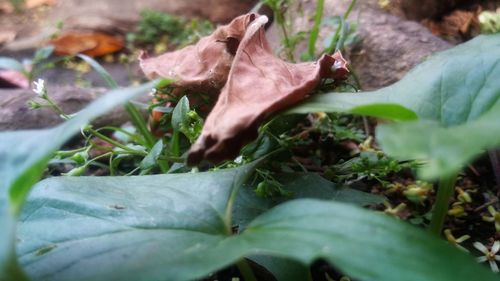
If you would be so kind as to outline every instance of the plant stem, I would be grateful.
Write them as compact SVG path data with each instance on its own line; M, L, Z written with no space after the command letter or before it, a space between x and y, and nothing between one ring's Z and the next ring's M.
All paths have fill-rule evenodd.
M444 176L440 178L439 185L433 212L431 221L429 227L429 231L437 235L441 234L442 229L447 213L450 199L454 192L455 183L457 178L457 174L453 174L448 176Z
M319 31L319 26L320 26L323 13L324 4L324 0L318 0L316 10L314 21L314 25L311 31L309 41L308 49L309 57L313 58L315 55L315 48L318 35Z
M274 18L275 16L277 22L282 30L283 35L283 39L285 47L285 52L289 60L293 62L294 58L293 51L289 49L291 45L287 30L286 31L285 19L283 14L279 9L274 11Z
M110 138L91 128L86 129L92 134L102 140L109 143L126 151L131 154L143 156L146 156L147 154L146 152L135 150L114 140Z
M64 119L67 120L71 118L56 104L47 96L47 97L43 99L47 102L49 107L50 107L58 114Z
M341 16L341 20L339 26L336 31L328 47L324 52L328 54L330 54L336 51L337 47L342 47L343 43L339 46L338 44L339 38L341 34L340 32L345 33L344 29L346 24L345 22L349 16L353 9L356 4L357 0L352 0L348 8L344 14L345 15Z
M125 104L125 108L130 117L132 122L144 138L145 142L145 146L150 149L153 147L156 141L154 136L151 133L147 127L147 125L138 109L132 104L132 103L128 102Z
M245 281L257 281L257 279L254 274L250 266L247 261L243 258L237 262L237 266L242 276Z

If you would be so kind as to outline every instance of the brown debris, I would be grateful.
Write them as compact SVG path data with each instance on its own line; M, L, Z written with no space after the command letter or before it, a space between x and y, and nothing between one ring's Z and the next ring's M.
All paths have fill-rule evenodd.
M347 73L346 62L338 52L333 56L324 55L316 62L293 64L284 61L274 55L265 36L264 26L267 21L267 17L260 17L250 25L245 36L238 49L226 83L215 106L207 118L201 135L196 142L190 149L187 161L189 165L195 165L204 159L214 163L236 157L243 146L257 137L257 129L261 122L274 113L287 108L305 99L316 87L322 78L343 79Z
M54 51L56 55L75 55L81 53L93 57L97 57L113 53L121 50L124 46L123 42L117 38L100 32L68 32L58 37L50 42L55 47Z
M144 52L140 57L140 65L143 71L148 78L153 79L160 77L175 79L173 86L180 90L199 90L205 93L213 94L217 95L225 83L237 48L245 33L247 26L256 18L256 14L248 14L237 17L227 25L222 26L216 29L211 35L201 38L198 43L173 52L166 53L157 57L149 58Z
M344 79L348 72L347 63L338 52L332 56L324 55L316 62L293 64L284 61L274 55L265 36L264 26L267 22L267 17L254 14L248 14L236 18L228 25L220 27L211 35L203 38L195 45L154 58L141 57L141 66L146 75L150 78L166 77L175 79L173 86L177 90L198 90L203 93L209 92L218 97L217 102L207 118L201 135L189 152L187 163L194 166L204 159L214 163L236 157L243 146L257 137L257 129L261 122L274 113L287 108L301 101L314 90L322 78Z
M52 6L58 3L57 2L56 0L27 0L25 3L25 8L30 9L46 5L47 6Z
M430 29L432 33L454 43L458 43L476 36L480 33L480 28L478 16L482 9L478 8L472 11L466 10L456 10L445 16L439 21L428 20L423 20L422 24Z

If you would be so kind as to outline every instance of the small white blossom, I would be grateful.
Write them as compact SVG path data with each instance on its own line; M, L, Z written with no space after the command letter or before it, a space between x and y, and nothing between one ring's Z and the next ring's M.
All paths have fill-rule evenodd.
M498 273L499 271L498 264L497 266L496 261L500 261L500 255L496 255L500 250L500 241L495 241L490 250L484 245L482 243L478 242L473 243L473 246L478 250L484 254L484 256L478 257L477 260L479 262L484 262L488 261L489 265L493 272Z
M46 95L45 81L42 79L38 79L38 80L33 82L34 85L33 92L35 92L38 96L43 97Z

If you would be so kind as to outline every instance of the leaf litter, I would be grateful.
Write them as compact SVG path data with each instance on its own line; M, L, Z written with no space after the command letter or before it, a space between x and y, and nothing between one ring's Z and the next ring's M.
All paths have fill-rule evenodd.
M258 126L271 115L295 105L309 96L324 78L338 80L345 79L348 73L347 62L339 52L332 55L324 55L316 61L296 64L287 62L274 55L267 40L264 27L268 20L266 16L250 13L236 18L228 25L219 27L210 35L201 39L197 44L153 58L148 58L146 54L141 55L140 64L146 76L152 79L160 77L174 79L174 94L186 90L208 92L213 96L219 98L206 119L201 135L189 151L187 161L189 165L196 165L205 160L215 163L235 158L242 147L256 138Z

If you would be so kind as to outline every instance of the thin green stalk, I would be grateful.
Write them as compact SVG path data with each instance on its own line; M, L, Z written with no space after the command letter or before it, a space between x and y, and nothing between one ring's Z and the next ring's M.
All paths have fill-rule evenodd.
M444 176L440 178L438 190L433 210L432 218L429 227L429 231L439 236L441 233L448 209L450 200L454 193L454 189L457 176L456 174L453 174L449 176Z
M277 22L282 30L284 43L285 47L285 52L287 56L288 59L293 62L294 58L293 51L289 49L291 45L287 30L286 29L285 20L283 15L284 14L279 11L275 11L274 14L275 17Z
M179 131L174 129L173 132L171 140L171 154L177 157L180 153L179 142L180 138Z
M125 108L130 117L133 124L144 138L145 142L145 146L149 149L153 147L156 141L155 138L148 129L145 121L138 109L131 103L125 103ZM106 69L105 69L96 61L92 58L85 55L76 55L78 56L94 68L98 73L107 85L109 87L112 89L117 89L119 86Z
M69 120L70 118L64 111L47 96L47 97L43 99L50 105L47 105L51 108L58 114L63 118L66 120Z
M130 117L132 122L140 133L144 138L145 142L145 146L149 149L151 149L154 145L156 141L155 138L149 130L145 121L138 109L132 104L132 103L128 102L125 104L125 108Z
M321 21L323 14L324 4L324 0L318 0L316 10L316 12L314 20L314 24L310 34L308 49L309 56L312 58L315 56L315 49L318 36L319 32L319 28L321 23Z
M250 266L246 260L244 259L242 259L237 262L237 266L242 276L245 281L257 281L257 279L254 274Z
M357 0L352 0L349 6L344 15L344 18L347 19L352 11L354 7L356 4Z
M345 33L344 29L346 24L345 23L345 22L351 13L353 9L357 2L357 0L352 0L347 10L346 11L342 17L341 15L341 20L339 26L336 31L328 47L325 51L325 53L329 54L333 53L338 46L337 43L339 39L341 30L344 34Z
M131 154L143 156L146 156L147 154L146 152L135 150L112 139L108 137L93 129L89 128L87 130L92 134L102 140L122 149L127 152Z

